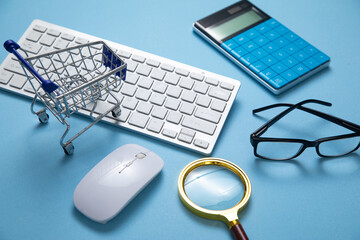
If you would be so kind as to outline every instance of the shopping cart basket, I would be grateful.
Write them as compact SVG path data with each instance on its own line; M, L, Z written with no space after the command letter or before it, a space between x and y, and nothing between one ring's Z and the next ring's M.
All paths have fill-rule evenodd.
M41 123L47 123L49 117L45 110L48 109L62 124L68 126L60 139L60 143L67 155L72 154L74 150L72 142L75 139L105 116L111 112L114 118L120 116L121 111L120 106L120 102L112 92L116 88L120 87L121 80L125 80L126 74L126 65L104 42L100 41L79 45L64 49L50 52L35 56L29 57L28 53L22 49L16 42L9 40L4 43L5 49L16 56L20 63L35 93L31 106L31 112L37 115ZM70 125L66 119L81 109L86 109L90 110L90 116L93 121L82 130L66 141L65 138L70 129ZM96 108L98 100L107 98L111 97L115 99L116 104L106 111L94 117L94 112ZM34 103L38 98L46 107L38 111L34 111ZM24 59L21 54L16 50L21 49L27 57ZM34 71L35 66L40 70Z

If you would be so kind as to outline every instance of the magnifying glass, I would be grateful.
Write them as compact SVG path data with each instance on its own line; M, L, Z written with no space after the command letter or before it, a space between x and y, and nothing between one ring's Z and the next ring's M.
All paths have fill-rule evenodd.
M236 240L246 240L248 238L242 226L238 220L238 213L246 206L251 194L251 184L249 178L243 170L231 162L223 159L215 158L201 158L187 165L180 174L178 181L178 186L179 196L182 202L190 211L199 216L209 219L220 220L226 223Z

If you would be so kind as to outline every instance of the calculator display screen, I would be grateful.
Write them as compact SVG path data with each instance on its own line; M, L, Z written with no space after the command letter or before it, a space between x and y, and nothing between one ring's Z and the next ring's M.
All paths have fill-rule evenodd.
M258 13L251 9L251 10L248 11L240 15L235 17L207 30L210 35L218 41L220 41L228 36L233 34L263 19Z

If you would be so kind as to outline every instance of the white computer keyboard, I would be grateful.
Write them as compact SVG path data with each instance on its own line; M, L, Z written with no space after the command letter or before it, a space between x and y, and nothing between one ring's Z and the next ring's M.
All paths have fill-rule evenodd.
M121 87L113 92L121 101L121 114L118 119L108 116L102 119L105 122L163 140L207 155L211 153L225 122L240 86L239 81L222 76L168 59L112 42L104 40L127 63L127 76ZM88 42L102 39L39 20L34 20L17 43L31 56ZM28 82L22 69L15 57L9 54L0 66L0 88L24 96L33 98L34 90ZM109 105L114 104L110 100L99 101L96 111L100 112L104 109L109 109ZM85 115L89 115L88 109L78 111Z

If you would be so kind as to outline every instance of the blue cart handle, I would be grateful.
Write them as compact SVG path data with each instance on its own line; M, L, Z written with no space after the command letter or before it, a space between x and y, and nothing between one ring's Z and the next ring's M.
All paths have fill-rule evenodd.
M11 40L6 40L8 41L5 41L3 46L9 53L13 53L18 59L26 68L28 70L38 79L40 80L42 84L42 88L48 93L50 94L51 93L59 87L56 84L50 80L46 80L42 78L38 72L34 70L32 66L18 53L17 49L21 48L20 47L15 41Z

